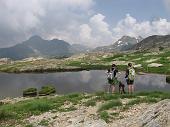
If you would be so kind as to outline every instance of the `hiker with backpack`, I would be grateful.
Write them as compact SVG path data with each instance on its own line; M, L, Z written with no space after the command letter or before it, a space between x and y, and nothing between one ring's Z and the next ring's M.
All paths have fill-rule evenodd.
M116 75L118 72L117 66L114 64L112 64L112 69L113 77L116 77Z
M107 77L109 85L110 85L109 88L108 93L110 90L112 94L113 93L115 92L115 85L117 85L119 83L116 77L116 75L118 71L118 70L115 64L112 64L112 65L111 69L108 69L107 73Z
M117 79L118 68L117 67L115 64L112 64L112 68L113 78L113 83L114 85L118 85L119 87L119 93L121 94L125 94L125 86L122 82Z
M108 92L109 94L111 90L112 93L114 91L114 87L112 86L113 82L112 77L113 79L113 74L111 70L112 69L108 69L107 74L107 78L109 86L108 88Z
M126 71L125 77L127 82L128 88L128 93L131 94L134 92L134 85L135 73L135 69L133 68L132 63L128 63L128 67Z

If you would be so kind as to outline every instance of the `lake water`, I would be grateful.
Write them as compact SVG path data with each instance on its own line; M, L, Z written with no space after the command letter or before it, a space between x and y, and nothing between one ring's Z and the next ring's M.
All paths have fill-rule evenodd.
M63 94L77 92L86 92L90 93L104 90L107 84L107 80L106 73L104 70L90 70L92 71L71 72L66 72L48 73L36 74L32 73L26 74L16 74L0 73L0 99L7 97L15 97L22 96L22 91L27 88L31 87L35 87L39 89L43 86L48 84L52 84L56 87L57 93L58 94ZM145 75L137 75L135 81L135 90L138 91L153 91L157 90L162 91L169 91L170 89L170 84L166 83L166 76L164 75L152 74L147 74ZM120 72L120 74L118 74L118 79L122 81L122 82L126 84L124 76L124 72ZM126 88L127 90L127 84L126 86L125 84Z

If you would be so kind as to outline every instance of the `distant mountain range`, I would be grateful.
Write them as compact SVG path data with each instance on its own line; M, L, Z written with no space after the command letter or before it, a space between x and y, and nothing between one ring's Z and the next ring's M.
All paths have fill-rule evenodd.
M157 35L152 35L154 36L150 36L144 39L139 43L138 43L132 47L132 50L149 50L160 49L158 50L166 48L170 48L170 35L163 35L165 36Z
M85 46L84 46L77 44L70 45L69 43L62 40L55 39L51 40L45 40L43 39L39 36L32 36L32 37L28 39L28 40L14 46L7 48L0 48L0 58L10 58L15 60L19 59L23 59L29 57L35 57L39 56L46 57L66 57L71 55L75 53L85 52L89 49Z
M109 51L107 52L116 51L126 51L130 49L135 45L140 42L143 38L140 36L137 38L128 36L124 36L117 41L111 45L107 46L98 47L93 50L94 51L102 51L106 52Z
M11 47L5 48L0 48L0 58L10 58L14 60L22 59L30 57L40 57L38 56L44 57L57 58L68 57L74 54L79 53L83 53L88 51L92 51L99 52L97 51L110 52L119 51L138 50L146 50L159 49L170 48L170 35L161 36L159 35L154 35L148 37L144 39L143 38L139 36L138 38L128 36L124 36L114 43L112 45L99 47L92 49L83 45L77 44L72 44L72 45L65 41L56 39L50 40L45 40L43 39L39 36L33 36L27 40L21 43Z

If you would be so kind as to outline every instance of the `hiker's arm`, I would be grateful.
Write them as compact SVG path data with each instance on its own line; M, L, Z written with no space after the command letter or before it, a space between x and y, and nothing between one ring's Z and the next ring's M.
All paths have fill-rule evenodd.
M129 70L127 69L126 71L125 78L127 78L129 74Z
M118 68L116 66L115 70L116 74L118 72Z

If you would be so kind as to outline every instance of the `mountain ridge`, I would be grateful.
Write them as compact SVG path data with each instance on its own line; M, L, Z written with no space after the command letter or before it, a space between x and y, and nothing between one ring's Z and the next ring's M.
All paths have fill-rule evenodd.
M154 35L150 36L144 39L140 42L132 47L132 50L150 50L159 49L170 48L170 35Z
M140 35L138 38L127 36L122 36L121 38L112 44L108 46L103 46L95 48L94 51L107 51L105 52L109 51L107 52L118 51L125 51L130 50L133 46L134 45L141 41L143 39Z
M81 46L81 49L75 49L73 44L73 46L67 42L62 40L57 39L47 40L42 39L40 36L36 35L31 37L28 40L24 41L23 42L7 48L0 48L0 58L10 58L15 60L22 59L30 57L36 57L40 56L45 57L53 57L58 58L71 56L72 54L81 52L85 52L86 48L85 46L85 50L83 50L83 46Z

